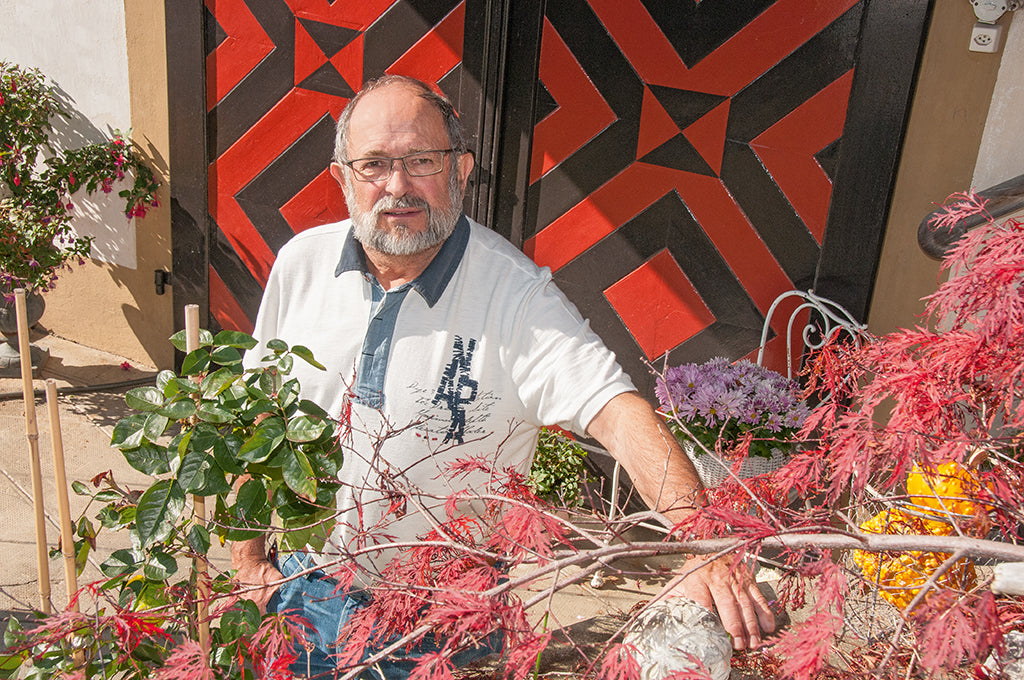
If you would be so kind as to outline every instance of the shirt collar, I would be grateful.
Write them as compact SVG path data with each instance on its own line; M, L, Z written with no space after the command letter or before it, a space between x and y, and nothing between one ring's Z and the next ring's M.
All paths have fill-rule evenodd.
M433 307L440 298L461 262L469 241L470 229L468 217L461 215L451 235L446 239L441 248L422 273L409 284L426 300L429 307ZM369 275L364 252L361 245L356 239L351 228L347 235L338 264L335 271L335 277L347 271L358 271Z

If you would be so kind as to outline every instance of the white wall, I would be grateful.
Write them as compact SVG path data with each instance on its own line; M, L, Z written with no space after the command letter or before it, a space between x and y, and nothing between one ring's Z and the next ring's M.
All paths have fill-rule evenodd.
M67 96L72 114L69 121L55 121L60 144L68 148L102 140L113 129L128 132L131 123L124 9L124 0L0 0L0 58L22 66L39 68ZM79 234L95 236L92 255L100 260L134 269L137 265L135 224L124 216L120 199L115 193L123 187L117 187L110 196L98 193L93 201L76 195L73 200L80 214L72 225Z
M972 185L975 190L983 190L1024 173L1024 9L1014 12L1008 30L1004 29L1004 43L999 72L988 115L975 167ZM1007 20L1005 15L1001 23Z

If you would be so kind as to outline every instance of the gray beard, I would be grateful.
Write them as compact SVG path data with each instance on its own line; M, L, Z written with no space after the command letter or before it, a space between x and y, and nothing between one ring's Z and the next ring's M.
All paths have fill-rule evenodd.
M398 197L384 196L367 212L354 207L354 201L348 201L354 237L366 248L390 256L405 256L414 255L430 249L442 243L451 235L461 214L462 194L456 173L451 172L449 184L449 205L447 209L435 208L422 198L407 196ZM401 208L416 208L425 210L427 217L427 230L418 233L410 232L406 225L399 223L391 234L377 229L380 213ZM346 177L346 199L353 194L352 180Z

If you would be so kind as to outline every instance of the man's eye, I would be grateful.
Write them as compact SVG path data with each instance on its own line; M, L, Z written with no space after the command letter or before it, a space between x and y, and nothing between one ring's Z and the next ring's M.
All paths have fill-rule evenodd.
M411 165L418 167L425 168L434 166L435 162L433 158L429 156L413 156L407 158L406 162Z
M359 167L360 171L375 171L384 168L388 163L388 161L383 159L368 159L360 162Z

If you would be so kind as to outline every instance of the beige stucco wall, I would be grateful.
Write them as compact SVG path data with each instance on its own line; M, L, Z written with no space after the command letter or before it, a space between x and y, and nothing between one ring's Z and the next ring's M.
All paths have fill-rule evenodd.
M168 117L163 4L149 0L124 0L132 137L148 156L152 167L163 185L159 195L160 206L135 222L136 261L134 268L92 260L62 277L56 289L47 295L47 310L40 324L52 333L90 347L100 348L124 357L137 364L167 368L173 365L173 349L167 339L174 331L171 288L162 297L155 294L154 269L171 270L170 209L168 187Z
M939 0L934 6L900 163L868 321L871 331L882 334L917 324L924 309L921 298L935 291L939 278L939 263L923 255L917 243L917 228L926 215L952 193L972 189L972 178L1001 61L1001 53L989 54L967 51L975 18L970 3ZM1004 15L999 23L1008 25L1012 16ZM1024 64L1017 64L1018 73L1024 70Z

